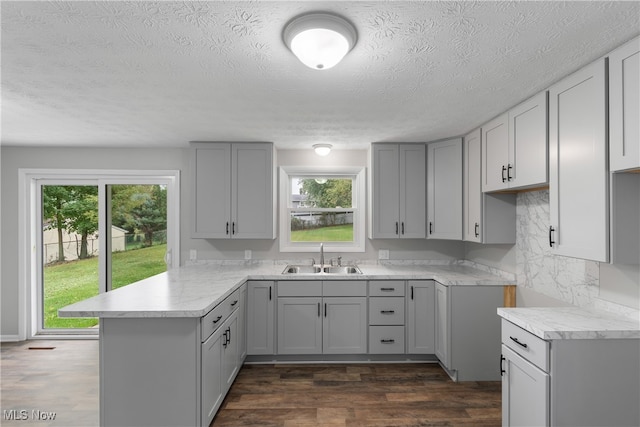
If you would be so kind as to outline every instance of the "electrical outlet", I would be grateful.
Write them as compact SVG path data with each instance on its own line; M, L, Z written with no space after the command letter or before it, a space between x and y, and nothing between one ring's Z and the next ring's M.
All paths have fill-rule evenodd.
M196 261L197 259L197 250L195 249L191 249L189 253L189 257L190 261Z
M388 260L389 258L389 250L384 249L380 249L378 258L381 260Z
M245 250L245 252L244 259L247 260L251 260L252 258L252 251L250 250Z

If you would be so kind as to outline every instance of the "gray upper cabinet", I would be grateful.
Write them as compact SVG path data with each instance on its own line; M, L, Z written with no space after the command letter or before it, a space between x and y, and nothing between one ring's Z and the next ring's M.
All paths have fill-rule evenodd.
M640 196L640 173L630 173L640 171L640 124L638 119L640 115L640 38L636 38L610 53L609 59L609 156L611 175L611 206L610 213L611 241L610 261L617 264L640 264Z
M464 137L463 146L463 240L480 243L503 244L514 244L516 237L516 195L512 193L482 193L481 184L482 180L481 167L481 129L477 128Z
M274 151L272 143L191 143L192 187L193 189L191 238L231 239L274 239L276 230L275 223L276 217Z
M513 108L482 127L483 148L482 157L483 191L488 192L509 189L527 188L546 185L548 180L548 164L547 160L548 150L547 124L548 110L547 92L542 92Z
M609 56L609 88L610 122L610 171L620 171L640 168L640 126L639 122L640 112L640 37L634 39L612 52Z
M483 192L495 191L508 188L507 178L507 167L509 160L509 148L508 115L509 114L505 113L482 126L482 188Z
M463 148L463 240L482 243L482 197L481 174L481 129L478 128L464 137Z
M456 138L448 140L427 144L427 169L428 173L427 184L427 238L434 239L462 240L462 211L462 138Z
M606 106L606 60L600 59L557 83L549 89L550 135L549 139L550 189L550 213L549 244L555 254L597 261L607 262L609 253L608 212L608 181Z
M388 144L374 143L371 148L371 213L370 238L425 238L426 234L426 160L424 144Z

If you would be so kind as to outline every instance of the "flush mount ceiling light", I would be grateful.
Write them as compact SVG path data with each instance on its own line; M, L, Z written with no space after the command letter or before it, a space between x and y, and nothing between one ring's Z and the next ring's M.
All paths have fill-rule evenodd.
M331 68L340 62L345 55L353 48L357 39L357 34L353 25L342 17L328 13L315 12L302 15L289 22L284 29L283 38L286 45L302 63L313 69L324 70Z
M315 152L315 153L321 156L327 156L330 152L332 148L332 144L316 144L312 146Z

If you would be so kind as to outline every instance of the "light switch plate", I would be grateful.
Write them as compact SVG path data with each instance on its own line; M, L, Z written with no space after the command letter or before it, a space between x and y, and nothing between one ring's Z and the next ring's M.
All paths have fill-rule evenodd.
M380 249L379 252L378 258L381 260L388 260L389 258L389 250L384 249Z
M244 259L247 260L251 260L252 258L252 251L250 250L245 250L245 252Z

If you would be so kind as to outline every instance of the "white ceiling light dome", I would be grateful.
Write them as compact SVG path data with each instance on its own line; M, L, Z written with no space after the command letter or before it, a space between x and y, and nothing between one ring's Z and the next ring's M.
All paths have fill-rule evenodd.
M285 43L301 62L311 68L318 70L330 69L341 61L344 56L353 48L357 40L357 34L354 26L344 18L330 13L322 12L313 12L296 17L284 27L283 38Z
M315 144L314 143L313 148L316 154L320 156L327 156L330 152L332 148L332 145L323 143L324 144Z

